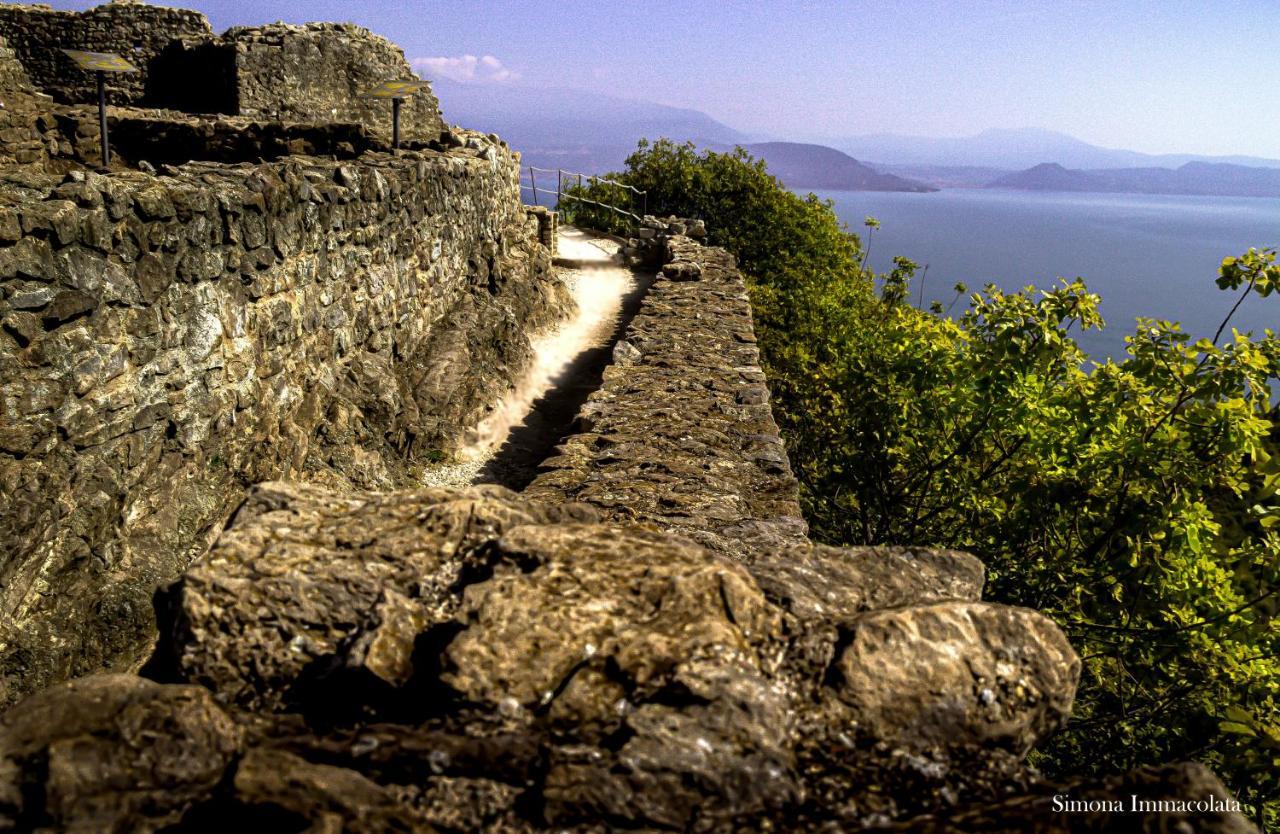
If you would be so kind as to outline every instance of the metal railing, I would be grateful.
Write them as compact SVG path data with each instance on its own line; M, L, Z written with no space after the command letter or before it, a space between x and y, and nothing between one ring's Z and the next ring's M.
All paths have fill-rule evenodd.
M557 208L561 210L560 203L566 199L598 207L632 219L638 223L647 212L647 192L622 182L592 175L558 169L541 168L527 165L526 170L530 180L528 184L524 183L522 174L520 186L523 191L532 191L534 205L539 205L539 192L536 173L556 174L556 186L554 191L544 188L541 193L555 195ZM640 214L611 204L589 199L571 192L566 192L564 186L567 176L571 182L576 178L576 187L581 191L584 179L589 183L611 185L632 192L641 199Z

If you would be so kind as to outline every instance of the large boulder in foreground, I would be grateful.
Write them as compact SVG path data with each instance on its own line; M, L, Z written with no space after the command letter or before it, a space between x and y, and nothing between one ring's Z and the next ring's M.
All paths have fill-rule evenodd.
M1022 755L1047 734L1066 723L1080 672L1080 663L1064 636L1051 621L1032 610L972 602L946 602L861 615L848 625L830 680L835 699L845 709L855 732L880 740L909 745L945 744L953 740L1007 748Z
M362 494L266 483L253 491L212 552L161 598L162 646L145 671L165 684L123 675L92 678L32 696L0 721L0 830L194 832L248 830L381 832L834 831L900 823L921 831L1014 830L1032 804L1061 791L1021 763L1022 751L1062 722L1074 691L1079 662L1053 624L1032 612L978 602L982 566L966 554L915 549L780 548L737 560L645 524L600 523L596 510L574 504L546 505L498 487ZM1203 785L1169 770L1123 783L1141 796L1182 795ZM1090 816L1072 816L1044 831L1099 830Z
M415 641L428 627L450 619L465 568L476 566L475 555L507 530L522 525L595 516L588 507L549 508L520 499L500 487L384 493L341 493L310 486L269 483L256 486L213 551L164 594L161 645L152 667L161 675L204 684L223 702L247 709L278 711L330 698L328 688L343 676L367 687L404 685L412 676Z
M469 701L521 712L531 722L548 724L561 740L552 751L543 795L549 820L626 819L667 828L685 828L692 820L760 813L783 807L798 791L788 747L789 704L764 671L781 622L744 567L672 537L612 524L520 527L498 540L492 577L467 588L459 617L468 625L445 650L445 679Z

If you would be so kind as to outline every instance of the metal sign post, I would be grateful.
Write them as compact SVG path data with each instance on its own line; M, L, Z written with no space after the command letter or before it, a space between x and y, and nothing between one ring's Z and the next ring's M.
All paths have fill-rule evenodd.
M102 164L104 168L110 165L110 147L106 111L106 85L105 81L107 72L136 72L137 68L124 58L114 53L100 53L65 49L61 50L70 57L81 69L94 72L96 76L98 97Z
M400 98L392 98L393 118L393 149L397 151L400 147L400 121L401 111L404 99Z
M428 82L418 79L412 80L393 80L385 81L367 94L370 98L390 99L392 103L392 141L393 149L398 150L400 146L400 121L402 105L406 99L415 95L429 86Z

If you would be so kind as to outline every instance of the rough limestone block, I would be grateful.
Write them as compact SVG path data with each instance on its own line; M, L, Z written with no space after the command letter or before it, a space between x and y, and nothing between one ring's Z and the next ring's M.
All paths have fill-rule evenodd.
M406 683L413 673L414 640L430 625L450 617L454 585L479 551L512 527L562 518L566 511L546 509L499 487L388 493L339 493L315 487L269 482L256 487L212 552L168 591L169 602L161 616L162 644L156 660L181 678L208 686L221 701L253 709L279 710L324 697L325 679L310 680L317 668L364 673L393 687Z
M830 686L835 699L843 706L851 730L862 736L908 746L985 744L1023 753L1067 720L1080 672L1080 661L1056 624L1030 609L971 602L943 602L935 604L879 611L860 616L845 627Z
M117 831L155 831L180 819L185 810L216 787L241 748L241 732L202 687L168 686L125 675L103 675L58 685L15 706L0 719L0 830L90 832Z
M661 686L683 662L713 658L728 663L756 666L755 651L777 626L776 615L744 568L712 557L696 546L629 527L568 525L560 527L521 527L510 532L498 542L499 562L491 580L467 587L459 616L469 625L445 651L451 670L444 679L471 700L497 704L510 697L528 709L550 703L583 667L613 666L641 693ZM580 709L586 719L602 719L616 708L615 700L593 692L591 704Z
M465 627L445 650L444 679L472 702L517 711L531 721L542 713L572 741L554 749L544 792L551 820L614 818L681 829L697 818L757 813L784 805L797 791L786 744L789 724L787 698L762 671L762 656L777 634L778 616L742 567L677 539L631 527L608 525L562 525L517 527L498 542L493 578L468 587L459 616Z
M981 561L969 554L957 551L906 547L857 547L843 548L815 545L762 554L748 566L767 596L806 622L844 622L871 610L949 600L975 601L981 598L985 572Z

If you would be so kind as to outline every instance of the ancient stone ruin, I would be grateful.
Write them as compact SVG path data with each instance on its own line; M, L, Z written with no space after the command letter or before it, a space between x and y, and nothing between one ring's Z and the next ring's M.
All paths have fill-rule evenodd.
M446 125L431 95L413 101L405 151L390 152L386 118L359 94L382 79L411 76L401 52L353 25L270 26L215 35L199 13L115 2L83 13L0 5L0 383L0 831L600 832L605 831L1251 831L1231 810L1120 814L1055 812L1053 799L1229 800L1214 775L1191 763L1144 769L1095 783L1053 784L1025 764L1025 754L1069 717L1080 662L1055 624L1033 611L982 602L983 565L967 553L909 548L831 548L810 543L759 359L744 281L727 252L700 244L701 224L651 220L633 249L660 270L573 428L528 487L421 488L423 470L500 400L531 361L530 338L568 316L573 305L553 267L554 214L521 205L517 154L497 138ZM110 170L101 170L88 80L53 51L58 45L127 53L142 72L113 80L110 122L120 151ZM213 82L187 94L174 78L197 64Z

